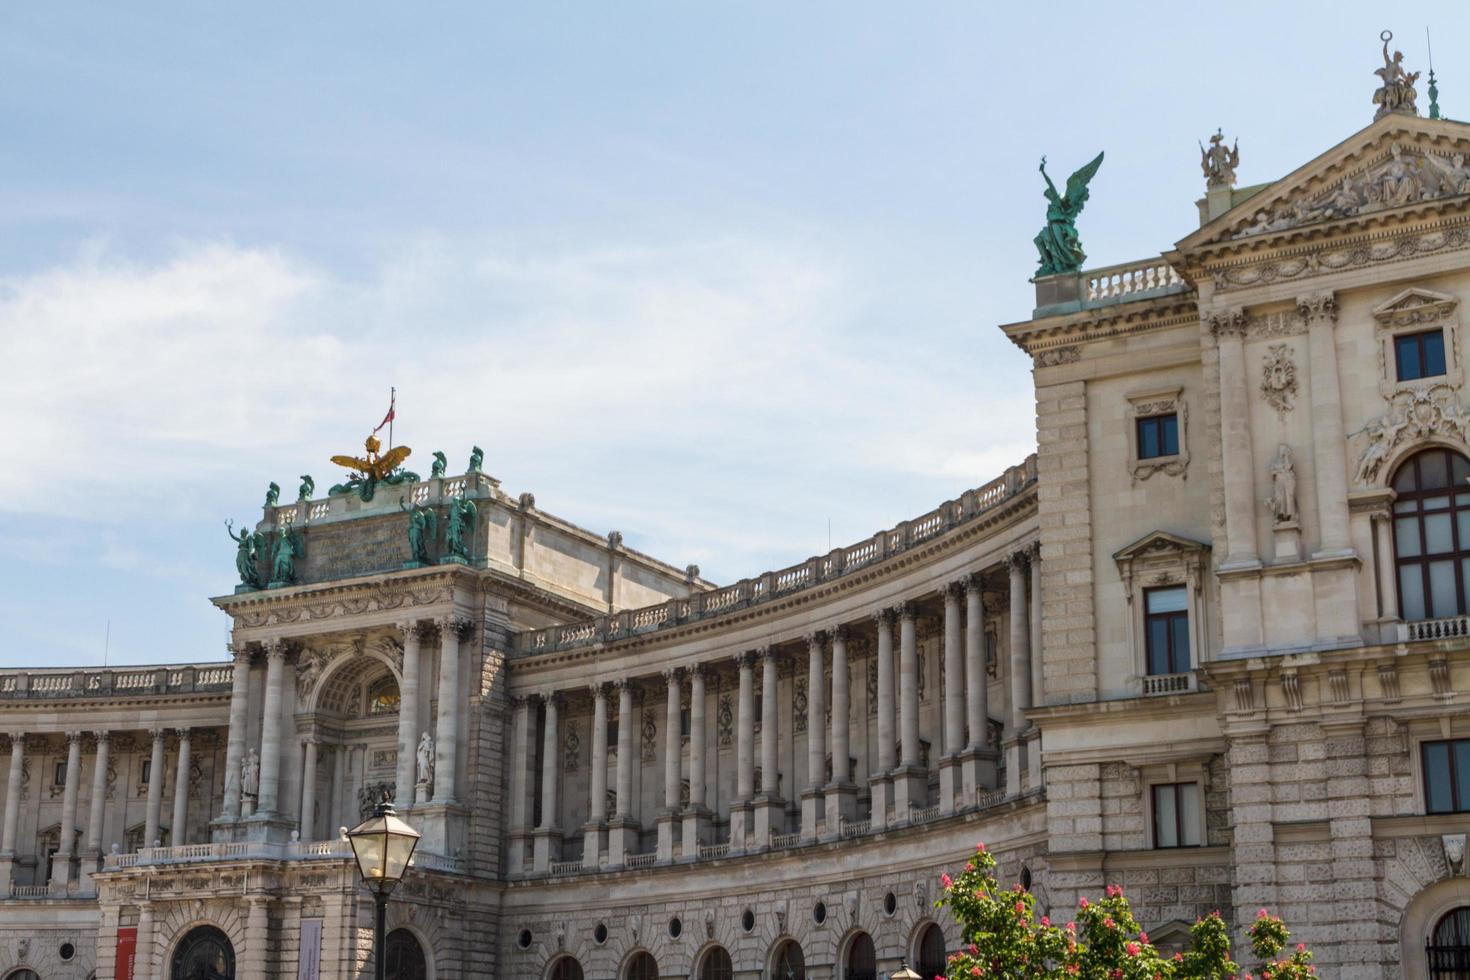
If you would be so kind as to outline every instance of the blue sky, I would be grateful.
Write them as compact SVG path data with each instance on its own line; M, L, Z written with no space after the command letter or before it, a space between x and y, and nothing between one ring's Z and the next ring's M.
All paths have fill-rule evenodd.
M1243 184L1282 175L1370 122L1380 29L1392 28L1411 68L1426 69L1424 24L1431 26L1445 112L1470 119L1470 15L1463 4L1237 4L1211 9L1147 5L846 4L496 4L6 5L0 13L0 354L11 372L0 390L10 474L0 509L0 666L101 663L106 633L113 664L219 658L228 622L206 602L235 582L224 519L256 520L266 482L332 481L327 455L354 449L399 387L398 440L462 466L474 442L509 492L533 491L542 508L724 582L827 550L866 536L989 479L1032 449L1030 364L994 327L1028 315L1042 202L1036 160L1046 153L1059 180L1102 148L1108 154L1079 227L1093 266L1153 255L1190 231L1201 186L1196 143L1220 126L1241 142Z

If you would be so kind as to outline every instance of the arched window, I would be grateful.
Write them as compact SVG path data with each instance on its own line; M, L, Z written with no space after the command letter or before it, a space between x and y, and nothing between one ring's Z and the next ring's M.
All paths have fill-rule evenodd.
M1463 906L1452 910L1441 918L1432 931L1426 946L1428 975L1436 980L1465 980L1470 977L1470 906Z
M40 980L39 976L32 970L25 968L21 968L5 976L4 980Z
M1394 536L1401 616L1407 621L1444 618L1470 612L1466 589L1470 584L1470 481L1470 460L1446 449L1429 449L1407 459L1394 476L1393 485L1398 497L1394 505Z
M233 947L228 938L220 929L212 926L198 926L187 933L175 950L171 961L170 980L235 980L235 956Z
M368 690L368 710L370 715L389 714L399 713L401 699L399 686L395 678L391 674L381 678L370 686Z
M849 945L843 976L844 980L877 980L875 947L871 938L866 932L856 934Z
M945 943L941 929L935 924L931 923L925 927L918 942L915 959L917 972L923 977L943 976L947 971Z
M625 975L625 980L658 980L658 966L652 955L645 951L637 953L629 963Z
M548 980L583 980L583 972L578 960L570 956L564 956L555 962L548 976Z
M771 975L774 980L806 980L804 958L800 945L793 940L787 940L780 945L773 961L773 970Z
M723 947L715 946L707 952L701 964L699 975L699 980L732 980L733 968L731 957Z
M389 932L385 940L385 970L388 980L427 980L427 966L425 954L416 937L406 929L400 928Z

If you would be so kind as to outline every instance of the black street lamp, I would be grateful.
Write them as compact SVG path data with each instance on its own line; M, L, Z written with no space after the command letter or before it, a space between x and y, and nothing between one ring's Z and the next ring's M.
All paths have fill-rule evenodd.
M395 815L393 807L385 795L370 817L347 834L363 881L373 890L375 902L374 945L375 980L386 980L385 943L386 908L388 896L403 877L421 835Z

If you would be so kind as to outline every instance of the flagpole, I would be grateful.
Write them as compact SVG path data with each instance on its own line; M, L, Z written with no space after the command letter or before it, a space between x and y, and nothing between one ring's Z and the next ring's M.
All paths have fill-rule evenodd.
M390 386L390 416L389 420L390 434L388 447L390 451L393 447L393 421L394 409L396 402L396 388Z

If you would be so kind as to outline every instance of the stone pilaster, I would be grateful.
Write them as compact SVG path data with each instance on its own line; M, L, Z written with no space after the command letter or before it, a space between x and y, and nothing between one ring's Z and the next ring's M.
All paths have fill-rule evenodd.
M871 826L876 829L887 826L892 802L892 772L896 764L894 656L892 631L894 615L891 609L882 609L875 614L876 638L875 648L877 683L877 768L869 778L871 797Z
M559 799L559 719L560 695L554 692L542 695L544 713L541 800L541 821L534 834L533 866L535 871L543 874L549 871L550 863L560 859L561 834L557 811Z
M433 802L437 804L454 804L458 802L455 774L458 762L458 717L463 693L460 689L460 637L467 624L456 618L447 618L438 624L441 643L438 694L438 714L436 730Z
M409 808L419 801L416 795L416 769L417 749L421 736L419 718L421 659L421 635L416 621L396 624L403 643L403 661L401 673L398 736L398 755L395 776L395 797L401 810Z
M106 808L106 773L109 763L110 733L104 730L94 733L96 748L89 811L88 826L83 855L82 878L84 885L90 881L90 875L100 867L103 847L102 839Z
M825 677L824 638L819 632L806 636L808 652L807 677L807 779L801 793L801 834L803 841L816 839L819 814L824 817L821 788L825 780L825 719L826 715L824 691Z
M189 797L189 779L191 760L191 734L189 728L180 728L177 733L177 754L170 842L174 845L188 844L187 816Z
M753 652L746 651L735 655L738 674L737 741L737 767L736 792L730 808L730 849L733 854L746 850L748 835L752 828L751 820L754 794L754 705Z
M309 735L303 739L304 747L304 755L298 830L300 839L304 841L315 840L317 767L319 740L315 735Z
M773 649L767 648L761 651L763 687L762 703L761 759L762 773L760 793L755 800L755 835L758 847L762 849L770 847L770 837L784 831L785 802L779 791L779 656Z
M607 686L602 682L595 682L589 688L593 701L592 744L590 761L589 818L583 829L583 867L590 869L598 869L606 855L605 838L607 826L606 802L608 750L607 737L608 718L607 705Z
M221 822L232 823L238 820L241 814L241 781L248 716L249 677L251 660L250 654L244 644L238 644L234 650L234 657L225 764L224 798Z
M77 804L80 780L82 732L78 731L66 734L68 746L67 766L64 784L62 810L59 832L59 850L53 862L51 884L53 888L63 892L68 888L76 856L77 818Z
M682 843L682 860L691 861L697 859L699 846L709 842L712 815L706 805L705 766L707 728L706 693L706 669L697 663L689 669L690 683L690 726L688 768L690 789L688 806L683 812Z
M616 775L616 812L609 824L609 867L622 867L629 855L637 853L640 824L634 809L636 803L633 791L633 769L636 749L634 739L637 728L634 704L635 687L630 679L624 678L615 682L619 697L618 753Z
M10 743L10 759L7 781L7 789L3 821L3 831L0 835L0 895L10 896L13 884L13 866L16 855L20 797L23 771L25 735L13 732L9 737Z
M903 604L899 611L900 639L900 667L899 678L900 700L900 765L893 773L894 819L901 824L910 822L910 810L927 806L927 770L922 767L918 683L919 664L917 651L916 608L912 602Z
M530 711L529 699L522 694L511 698L513 712L510 761L511 793L508 845L508 872L513 875L523 873L526 867L526 844L531 832L529 821Z
M681 831L680 820L681 771L680 758L682 753L681 738L681 671L672 668L662 671L665 684L664 765L663 807L657 818L657 860L660 864L673 862L676 833Z
M940 757L940 809L943 814L953 813L963 795L959 757L965 747L964 732L965 722L965 668L961 618L962 582L947 583L941 590L943 609L943 660L944 668L943 691L943 751Z
M840 626L832 632L832 675L831 742L832 772L824 793L826 827L823 839L837 839L840 835L843 822L855 820L856 810L856 786L852 783L850 722L851 708L850 686L851 682L847 646L848 632L846 627Z
M162 842L160 836L162 791L165 778L164 766L166 730L160 728L150 731L152 743L149 771L149 781L145 809L145 829L143 847L156 847Z
M996 753L989 745L988 677L986 659L982 585L978 574L968 578L965 584L965 606L966 610L965 639L968 741L962 757L961 773L962 791L967 804L973 803L980 791L996 788Z
M280 783L283 697L285 678L284 662L285 648L281 641L272 641L266 645L267 667L262 726L258 798L255 814L268 818L276 818L279 814L278 796Z
M1337 313L1334 293L1325 292L1298 298L1298 308L1307 325L1309 347L1311 415L1313 438L1313 467L1318 516L1319 556L1351 555L1346 480L1345 434L1342 412L1335 330Z
M1020 736L1028 726L1025 711L1030 705L1029 619L1026 586L1028 556L1022 551L1009 556L1009 652L1010 716L1006 743L1007 795L1015 795L1021 791L1025 764L1024 744Z

